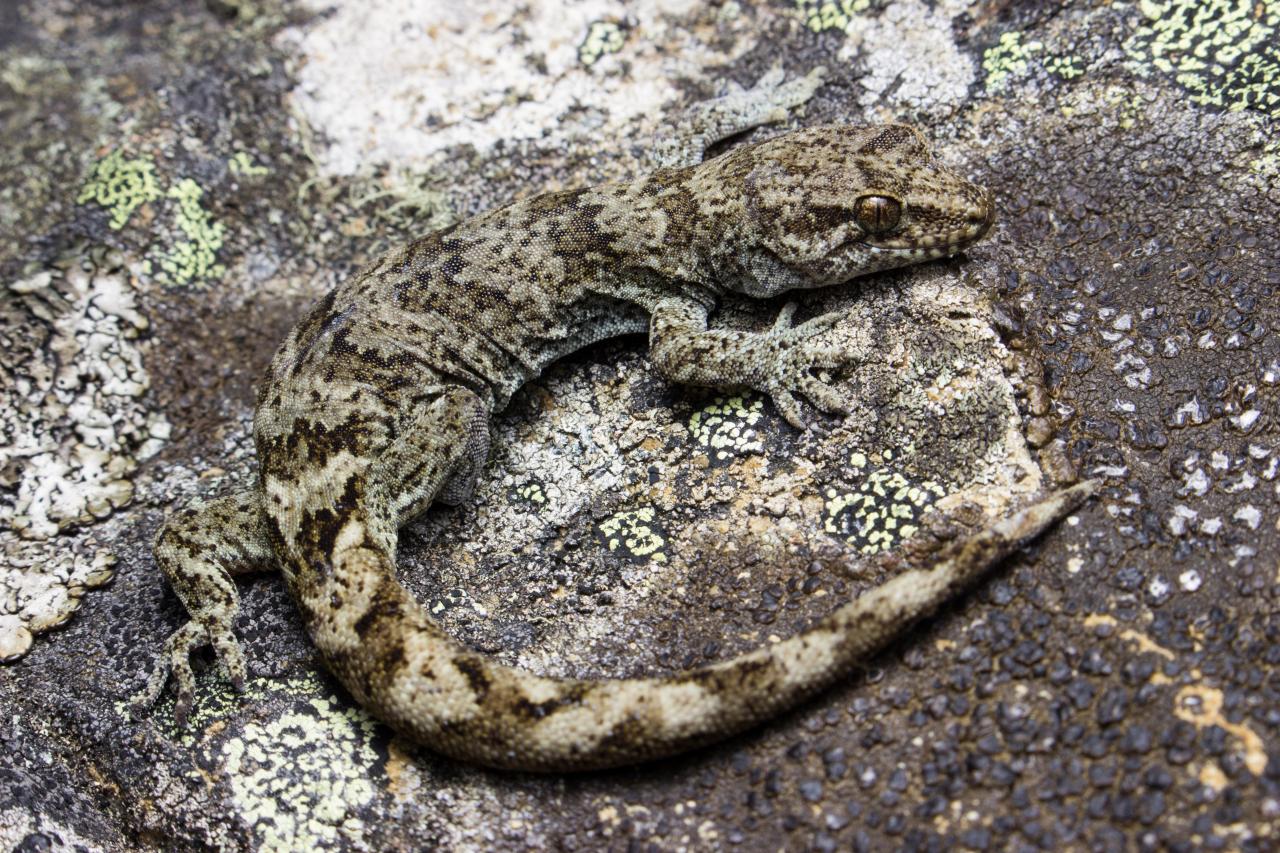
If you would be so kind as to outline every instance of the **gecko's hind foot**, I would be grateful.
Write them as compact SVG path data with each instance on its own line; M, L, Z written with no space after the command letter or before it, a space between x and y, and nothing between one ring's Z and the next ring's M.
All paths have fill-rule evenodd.
M787 303L780 312L772 330L767 334L776 352L766 373L760 390L767 392L782 415L795 428L803 430L809 428L795 395L802 394L817 408L827 413L844 415L849 412L849 405L836 390L810 373L813 368L835 368L854 360L854 354L843 347L816 344L815 338L838 323L844 315L837 311L816 317L796 326L791 325L797 303Z
M191 654L203 645L212 645L222 670L237 692L243 691L246 678L245 660L238 641L229 628L210 629L193 619L173 633L166 641L146 687L132 698L130 704L132 717L136 718L156 704L171 678L174 682L176 697L173 717L179 729L184 727L194 702L195 678L190 659Z

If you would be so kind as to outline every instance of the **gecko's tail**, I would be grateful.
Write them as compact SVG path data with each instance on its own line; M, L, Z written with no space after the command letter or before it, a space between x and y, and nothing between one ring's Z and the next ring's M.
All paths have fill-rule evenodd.
M448 638L396 580L392 558L380 549L357 547L335 555L331 579L309 594L346 596L350 606L305 609L327 615L312 620L311 633L340 680L367 706L403 734L443 754L494 767L536 771L570 771L609 767L661 757L720 739L766 720L839 680L908 625L925 616L1004 557L1062 517L1096 491L1097 481L1088 481L1053 494L974 535L948 545L931 569L908 571L843 606L801 634L728 660L664 677L591 680L546 678L501 664Z

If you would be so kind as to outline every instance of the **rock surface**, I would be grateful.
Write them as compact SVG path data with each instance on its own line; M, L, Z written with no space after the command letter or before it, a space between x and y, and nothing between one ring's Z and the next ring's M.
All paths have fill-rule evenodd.
M1145 0L1141 4L837 0L701 3L671 0L448 4L394 0L326 6L212 0L200 4L9 3L0 12L0 349L0 520L0 847L20 849L821 849L1272 849L1280 840L1280 240L1280 2ZM859 677L761 730L689 756L630 770L565 778L497 774L453 764L398 740L358 708L320 669L277 577L246 582L240 630L255 678L240 697L207 668L188 729L173 729L170 701L135 723L125 709L183 611L151 563L148 541L168 509L252 478L252 384L309 300L392 244L515 197L632 174L646 139L688 103L752 81L778 62L795 75L823 63L831 78L796 123L904 119L922 126L945 158L996 190L1002 219L992 237L962 258L815 294L804 310L848 310L841 334L866 360L834 379L856 402L853 416L800 436L760 397L716 398L665 385L646 362L642 340L613 341L567 359L519 395L495 427L493 460L471 504L429 514L402 538L403 580L454 634L503 660L548 673L607 676L665 671L733 654L796 630L895 569L878 555L911 551L939 517L973 524L1076 474L1104 478L1104 496L876 660ZM722 323L765 326L779 305L728 304Z

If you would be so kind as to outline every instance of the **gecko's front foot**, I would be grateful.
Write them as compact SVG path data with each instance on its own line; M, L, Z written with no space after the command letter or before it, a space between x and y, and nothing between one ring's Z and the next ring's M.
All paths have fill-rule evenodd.
M775 66L758 80L754 87L746 92L746 96L756 103L763 119L759 124L786 120L790 110L806 103L823 83L827 70L824 66L817 66L804 76L787 81L782 66Z
M804 430L808 427L795 394L802 394L820 410L834 414L848 414L848 404L831 386L811 374L813 368L836 368L855 359L853 354L843 347L816 344L815 337L837 324L844 315L836 311L822 315L792 327L792 318L798 305L792 301L782 308L772 330L762 336L769 351L763 362L765 366L755 387L769 394L783 417L795 428Z
M194 703L195 679L190 660L191 654L201 646L211 643L223 671L237 692L243 691L246 678L245 660L239 644L229 627L209 629L193 619L173 633L166 642L145 688L131 700L131 710L135 719L158 701L171 677L175 685L176 697L174 717L179 728L183 727Z

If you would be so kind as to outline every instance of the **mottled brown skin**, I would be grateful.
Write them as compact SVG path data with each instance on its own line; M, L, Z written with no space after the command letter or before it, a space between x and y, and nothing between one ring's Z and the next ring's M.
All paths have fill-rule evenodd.
M498 664L448 638L394 578L397 529L434 503L466 500L487 457L489 416L553 360L603 338L649 330L654 366L674 382L767 391L789 421L803 427L797 393L829 412L844 410L839 396L809 371L846 362L844 351L814 343L840 317L832 313L792 328L790 304L769 333L707 330L707 315L726 290L759 296L835 284L878 270L954 254L984 235L994 218L990 194L933 162L919 133L905 126L818 126L738 149L711 160L662 168L638 180L542 195L488 212L385 255L320 300L283 343L260 387L254 432L261 473L259 488L176 513L157 537L155 556L193 616L172 638L141 702L155 702L171 673L177 684L179 717L189 711L194 690L188 655L195 646L211 642L234 682L243 683L245 665L231 628L237 606L233 575L279 566L327 665L362 705L408 737L449 755L495 767L571 771L641 761L715 740L764 720L845 675L857 661L1077 503L1088 488L1058 494L958 546L931 571L908 573L856 600L797 637L731 660L663 678L589 681L545 678ZM694 114L692 144L666 146L668 159L695 159L710 141L767 121L808 98L820 79L816 74L784 85L777 76Z

